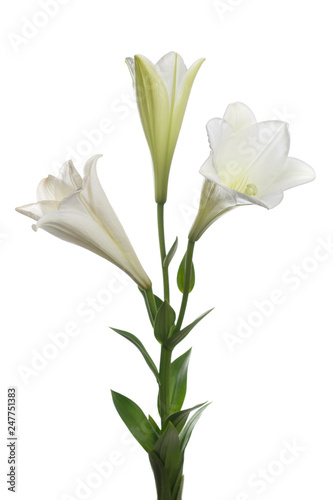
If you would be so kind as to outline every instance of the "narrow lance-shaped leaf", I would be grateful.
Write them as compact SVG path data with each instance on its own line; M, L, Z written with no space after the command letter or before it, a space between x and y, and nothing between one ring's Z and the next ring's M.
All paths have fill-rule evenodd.
M156 295L154 295L156 305L157 309L158 310L161 306L163 304L163 300L161 299Z
M137 347L143 356L150 369L151 369L155 376L158 384L160 384L159 375L157 368L154 362L139 339L137 337L130 333L122 330L111 327L110 328L128 340Z
M183 471L184 459L184 453L182 453L181 456L181 461L178 468L178 474L175 481L174 481L172 489L172 499L177 499L181 500L181 496L179 496L179 492L182 491L184 479Z
M171 490L171 486L166 468L159 457L156 453L152 451L153 452L149 452L149 458L152 469L154 474L156 486L157 491L158 499L163 500L172 500Z
M158 438L158 435L145 415L138 405L128 398L114 391L111 391L114 404L118 413L131 433L143 448L148 452L152 450Z
M155 316L153 312L150 307L147 295L147 292L143 290L138 287L139 292L141 293L144 299L146 307L149 317L151 324L154 328ZM157 310L159 309L163 302L158 296L154 295L155 302Z
M154 429L159 436L161 434L161 430L155 421L151 416L152 415L148 415L148 417L149 421Z
M182 496L184 481L184 474L183 476L182 474L181 479L178 489L176 500L182 500Z
M159 308L156 316L154 330L154 334L157 340L162 344L166 343L166 342L169 337L170 333L175 321L176 315L174 311L166 300Z
M179 472L179 467L181 463L180 445L179 436L177 431L173 424L170 421L162 434L155 443L153 451L156 452L159 457L164 465L168 473L169 478L171 487L172 487L176 480Z
M171 422L175 427L178 433L179 434L183 428L186 423L187 419L189 415L192 411L201 407L207 403L202 403L191 408L184 410L178 411L170 415L166 420L163 426L162 431L165 429L168 424L168 422Z
M167 343L167 347L171 348L172 349L185 338L198 323L215 308L212 308L200 316L189 325L180 331L176 333L173 334L170 338Z
M185 276L186 256L186 252L185 254L178 269L177 278L177 284L179 289L183 294L184 288ZM194 287L195 281L195 272L193 262L191 264L191 270L190 285L189 292L191 292Z
M164 268L168 268L175 254L178 247L178 237L176 237L176 239L169 251L165 257L163 261L163 266Z
M191 354L191 349L180 356L171 363L170 372L170 413L178 412L182 407L185 398L187 385L187 374L188 366Z
M181 450L182 454L184 452L187 445L191 436L193 430L196 424L200 418L203 412L211 403L207 403L207 404L203 406L192 416L183 429L180 434L180 442Z
M146 291L143 290L138 287L139 292L141 293L144 299L145 304L148 314L151 325L154 326L154 315L149 303Z

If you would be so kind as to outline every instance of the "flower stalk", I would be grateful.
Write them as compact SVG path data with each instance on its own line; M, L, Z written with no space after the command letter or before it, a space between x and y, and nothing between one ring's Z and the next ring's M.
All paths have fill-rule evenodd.
M161 425L162 427L166 419L170 414L170 370L171 364L172 350L167 347L162 345L161 347L160 362L160 372L159 370L160 380L159 405L161 420Z
M157 203L157 210L158 230L160 253L162 270L164 293L164 300L167 300L169 302L170 298L169 283L169 276L168 267L164 263L166 255L165 235L164 220L164 203Z

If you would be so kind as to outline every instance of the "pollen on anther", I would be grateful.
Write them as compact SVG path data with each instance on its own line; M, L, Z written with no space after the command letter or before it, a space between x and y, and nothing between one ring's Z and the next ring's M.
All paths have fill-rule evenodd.
M247 184L245 189L244 194L251 196L255 196L257 194L258 190L256 186L257 185L251 184Z

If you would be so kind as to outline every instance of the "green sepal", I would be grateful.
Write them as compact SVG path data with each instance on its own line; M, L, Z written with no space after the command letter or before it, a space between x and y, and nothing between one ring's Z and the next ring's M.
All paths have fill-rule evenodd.
M179 437L180 441L181 453L184 453L186 447L188 443L191 436L193 430L200 417L203 412L211 403L207 403L199 409L197 411L190 419L182 430Z
M164 268L168 268L177 250L178 246L178 237L176 237L176 239L169 251L165 257L163 261L163 266Z
M178 412L182 407L186 395L187 383L187 372L190 358L191 354L191 349L180 356L171 363L170 370L170 413Z
M156 378L158 384L160 385L159 373L156 366L154 362L141 342L136 336L128 332L118 329L111 327L110 326L111 329L128 340L137 347L143 356L150 369L151 369Z
M168 348L172 349L185 338L198 323L215 308L212 308L200 316L189 325L178 332L173 334L169 339L166 345Z
M182 459L180 451L180 441L178 433L174 425L169 421L168 424L161 435L156 442L154 446L153 450L158 456L164 465L168 475L171 487L173 486L177 479L179 473L179 469L182 465Z
M164 301L157 311L154 328L154 333L155 337L162 345L165 344L170 335L175 322L176 316L175 312L171 306L169 305L168 301Z
M178 269L177 278L177 284L179 289L183 294L184 288L185 277L186 257L186 252L185 254ZM190 284L189 293L191 292L194 287L195 281L195 272L193 262L191 264L191 271Z
M188 409L179 411L175 413L169 415L169 416L164 423L162 429L162 433L164 430L170 421L173 425L174 425L179 435L186 423L188 417L191 412L196 409L201 407L208 403L202 403Z
M119 415L129 430L142 447L148 452L152 450L159 437L152 425L138 405L128 398L116 392L111 390L113 401Z

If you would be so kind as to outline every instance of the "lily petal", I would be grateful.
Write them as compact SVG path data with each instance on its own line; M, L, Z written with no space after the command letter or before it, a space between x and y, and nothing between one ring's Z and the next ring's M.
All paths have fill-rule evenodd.
M204 181L201 193L200 204L198 214L192 226L188 237L190 241L197 241L211 224L217 220L222 215L236 206L238 204L230 191L225 189L212 181L206 179Z
M290 140L289 127L287 123L279 121L268 121L261 122L247 129L250 135L246 136L245 131L242 132L248 141L252 140L256 141L253 146L253 157L248 166L247 171L250 182L254 184L258 187L258 192L271 182L271 179L279 174L283 169L287 159L290 146Z
M160 59L155 66L157 73L159 74L163 81L167 90L170 104L171 104L173 100L177 100L181 85L187 73L187 69L185 64L181 56L174 52L169 52Z
M228 122L223 119L219 118L213 118L207 123L206 127L210 149L217 167L223 162L222 156L227 145L229 141L235 138L235 132L232 126ZM221 170L219 167L217 171Z
M61 167L59 171L58 178L60 179L75 190L82 188L82 178L76 169L74 165L72 160L67 160Z
M205 178L210 180L218 184L221 184L222 182L215 168L213 161L212 155L210 155L204 163L200 169L200 172Z
M134 86L135 84L135 74L134 59L130 57L127 57L125 60L125 61L127 65L129 70L132 77L133 83Z
M283 199L284 195L283 191L279 190L275 191L267 192L267 193L260 196L260 201L262 202L262 206L265 206L265 208L270 209L274 208L278 205L280 204Z
M228 192L234 201L236 205L251 204L256 204L264 207L269 208L263 200L245 194L234 189L228 187L228 181L230 181L230 175L235 176L235 168L233 171L230 164L229 172L223 172L222 175L218 175L213 161L212 155L211 155L202 166L200 172L205 178L215 183Z
M53 201L41 201L37 203L29 204L19 207L14 210L33 219L37 221L42 217L50 212L57 210L60 202L52 200Z
M222 132L218 146L214 150L214 162L220 177L227 176L227 186L242 192L248 183L256 185L259 192L265 188L283 169L287 158L290 145L290 140L288 128L288 124L277 121L267 121L258 123L247 128L238 134L225 138Z
M63 235L66 235L66 241L79 242L80 246L84 244L86 248L96 253L98 251L108 255L108 259L115 263L124 259L124 257L119 246L108 234L98 222L92 218L89 212L80 200L80 193L75 193L66 199L60 206L58 210L51 212L40 218L35 226L35 230L40 228L47 229L52 228L53 233L62 239L65 239Z
M111 206L98 178L96 166L98 159L103 155L95 155L87 161L84 170L85 176L83 180L83 189L81 195L97 215L99 219L103 221L103 225L113 239L117 241L119 246L121 246L124 253L130 254L135 252L115 212ZM136 265L141 266L138 260L136 258Z
M87 161L85 168L85 176L83 181L71 163L67 162L61 170L58 179L50 175L40 187L39 196L45 195L48 199L32 204L17 208L19 212L32 218L38 222L32 227L36 231L41 228L59 238L87 249L101 256L116 265L124 271L143 289L151 288L151 283L140 262L120 222L110 204L102 188L97 176L96 165L99 155L96 155ZM58 198L62 195L64 199L58 200L52 198Z
M59 201L82 187L82 178L74 167L73 162L70 160L65 162L60 169L58 177L51 175L41 181L37 188L37 201L48 200L57 200Z
M228 106L223 119L215 118L208 122L207 129L211 153L200 169L200 173L207 179L203 186L199 210L188 237L194 241L199 238L211 223L227 211L236 206L254 204L270 209L275 207L282 201L285 190L310 181L315 178L315 173L309 165L295 158L288 158L290 143L288 124L280 121L269 121L257 123L251 110L241 103L233 103Z
M195 77L204 59L198 60L188 69L180 55L174 52L170 52L161 58L155 65L144 56L136 55L134 61L130 58L126 59L135 87L138 107L142 124L153 162L155 189L155 199L157 203L166 203L169 174L173 156L190 93Z
M155 174L155 178L158 169L164 171L167 152L167 141L170 118L170 105L168 92L162 78L158 75L153 64L146 58L142 56L135 56L135 77L136 95L142 124L144 131L152 156Z
M268 189L273 189L276 185L280 189L284 191L294 187L300 185L307 183L315 179L316 175L312 167L306 163L298 159L291 157L289 157L286 162L283 170L280 175L276 178L275 182L270 185Z
M244 129L256 123L255 117L252 111L245 104L238 102L234 102L236 103L229 104L224 115L223 119L229 123L233 128L236 133L240 132Z

